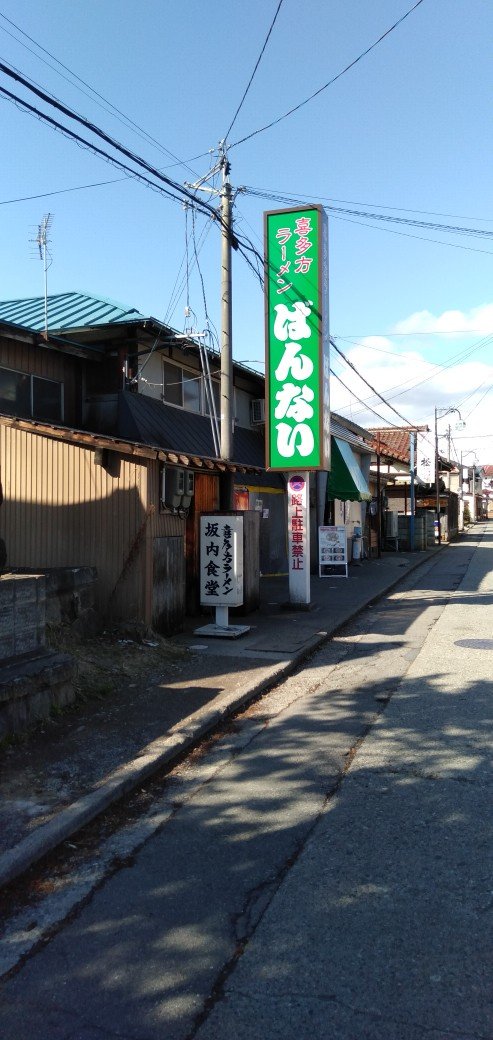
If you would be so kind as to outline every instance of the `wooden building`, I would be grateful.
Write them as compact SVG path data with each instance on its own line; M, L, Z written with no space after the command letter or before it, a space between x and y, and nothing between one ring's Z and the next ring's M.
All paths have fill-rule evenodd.
M104 385L109 376L109 360L105 343L77 343L0 321L0 468L3 502L0 512L0 536L5 545L5 568L39 570L93 566L98 572L98 606L104 617L141 619L164 633L181 628L187 603L187 588L194 588L197 570L198 518L201 511L219 508L219 477L226 469L243 480L261 480L261 469L253 465L225 464L200 452L172 450L156 443L81 428L87 416L87 385Z

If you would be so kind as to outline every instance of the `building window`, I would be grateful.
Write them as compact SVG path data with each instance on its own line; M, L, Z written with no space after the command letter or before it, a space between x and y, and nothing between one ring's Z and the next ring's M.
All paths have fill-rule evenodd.
M0 410L8 414L50 422L61 422L63 418L63 385L59 382L5 368L0 368Z
M207 397L204 384L204 377L200 374L194 375L189 371L163 360L162 366L163 378L163 385L162 398L165 403L177 406L201 414L209 415L210 411L207 402ZM217 412L219 412L219 382L216 380L211 383Z
M182 375L182 369L177 366L169 364L168 362L163 361L163 400L167 403L177 405L183 408Z
M62 402L62 384L55 381L33 376L32 379L32 412L35 419L54 422L61 421L63 413Z
M201 413L201 391L202 377L187 378L185 373L183 373L183 404L184 408Z

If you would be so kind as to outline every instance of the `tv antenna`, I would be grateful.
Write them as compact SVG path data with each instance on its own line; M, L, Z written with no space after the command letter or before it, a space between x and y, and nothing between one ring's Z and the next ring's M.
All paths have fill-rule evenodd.
M45 339L48 337L48 283L47 274L52 262L52 257L48 247L50 242L49 235L53 219L52 213L48 213L43 216L42 220L38 226L36 238L31 240L38 246L39 254L40 259L43 261L44 275L44 330Z

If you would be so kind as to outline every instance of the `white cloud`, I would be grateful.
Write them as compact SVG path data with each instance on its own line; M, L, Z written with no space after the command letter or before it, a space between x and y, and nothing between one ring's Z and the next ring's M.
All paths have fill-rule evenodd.
M351 348L339 341L342 350L355 367L409 423L427 424L434 434L435 407L439 412L438 429L441 451L445 453L447 446L446 434L451 426L452 457L459 458L461 452L474 450L480 463L493 463L493 425L491 418L493 407L493 347L485 345L472 356L461 361L462 349L458 353L457 362L447 367L439 367L453 360L453 353L444 348L444 336L435 333L453 329L455 335L476 333L493 334L493 304L485 304L466 313L450 310L436 317L428 311L417 312L396 325L394 330L411 332L410 340L395 336L367 337ZM403 420L387 408L340 358L334 353L332 363L348 388L389 422L403 425ZM335 379L332 379L332 408L365 427L380 425L379 418L356 401ZM455 407L460 410L461 418L466 424L463 429L456 429L459 420ZM427 332L425 340L412 337L412 332ZM447 409L451 409L447 415L440 414ZM426 351L425 358L420 348Z
M446 333L453 335L467 334L472 332L485 334L493 333L493 304L486 304L473 308L467 312L456 310L448 310L437 316L427 310L419 311L414 313L394 326L393 332L403 334L417 333L421 334Z

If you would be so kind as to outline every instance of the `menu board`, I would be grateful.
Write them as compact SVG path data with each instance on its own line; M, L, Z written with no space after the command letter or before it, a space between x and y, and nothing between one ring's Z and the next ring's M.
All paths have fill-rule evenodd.
M339 576L348 577L347 532L345 525L325 526L319 527L319 577Z

